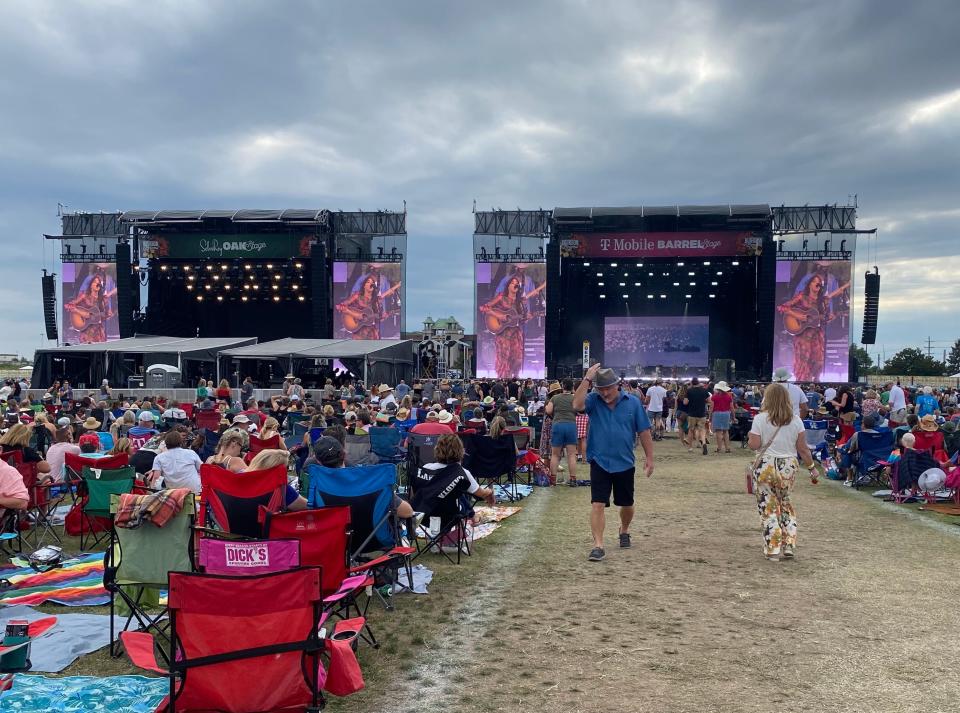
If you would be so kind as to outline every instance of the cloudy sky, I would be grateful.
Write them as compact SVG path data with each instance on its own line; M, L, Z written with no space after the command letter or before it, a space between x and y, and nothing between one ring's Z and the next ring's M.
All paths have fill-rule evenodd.
M876 263L883 277L878 347L892 351L933 338L936 351L959 336L960 110L960 3L866 0L791 3L562 1L490 2L109 1L59 2L0 0L0 237L6 264L0 286L5 350L28 353L43 343L39 269L53 266L53 249L39 235L58 231L57 202L86 211L149 208L319 207L409 210L408 324L448 312L471 324L471 206L532 207L698 203L843 203L859 195L859 226L880 229L869 255L862 240L859 272Z

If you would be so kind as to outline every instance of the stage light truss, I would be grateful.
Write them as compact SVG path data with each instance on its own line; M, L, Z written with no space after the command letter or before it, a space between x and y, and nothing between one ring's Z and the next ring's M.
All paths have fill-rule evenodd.
M853 256L853 252L846 250L822 250L818 251L804 250L791 251L785 250L778 250L777 255L777 261L842 261L851 260Z
M154 278L196 296L197 301L211 300L222 301L242 301L259 300L279 302L292 301L304 302L309 298L310 288L307 260L302 259L277 260L175 261L152 260L149 271Z
M354 212L330 211L328 224L326 229L335 235L346 236L379 236L406 235L406 212L380 211L358 211Z
M547 237L550 232L550 224L552 211L540 210L507 210L475 211L475 234L488 235Z
M495 253L488 253L484 251L475 255L476 262L481 263L530 263L545 262L545 256L542 252L536 253L505 253L499 254Z
M839 232L856 230L856 206L831 206L780 206L771 208L772 220L772 229L775 235L798 233Z
M388 253L384 252L371 253L345 250L337 250L333 258L335 261L350 262L398 263L403 261L403 254L398 252L392 252Z

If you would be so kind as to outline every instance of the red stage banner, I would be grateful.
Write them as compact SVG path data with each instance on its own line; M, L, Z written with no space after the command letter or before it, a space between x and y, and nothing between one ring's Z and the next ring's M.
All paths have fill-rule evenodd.
M763 237L749 231L737 232L641 232L593 233L575 233L561 239L561 252L564 257L627 258L741 256L761 254Z

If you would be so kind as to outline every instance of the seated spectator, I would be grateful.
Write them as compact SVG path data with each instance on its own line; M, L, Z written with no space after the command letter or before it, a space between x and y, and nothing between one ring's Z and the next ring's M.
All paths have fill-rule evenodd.
M872 389L868 389L865 394L861 407L862 416L865 417L872 414L875 415L880 411L881 405L876 391Z
M419 423L410 430L410 433L416 434L437 435L442 435L451 433L449 425L439 423L439 413L432 410L427 412L426 419L423 423Z
M445 409L440 409L437 420L440 425L445 426L448 430L450 432L456 433L458 424L453 414Z
M957 454L960 449L960 429L955 421L949 420L942 425L942 430L944 437L944 450L950 459Z
M127 435L132 438L141 438L145 436L153 436L160 432L155 427L156 416L149 410L141 410L138 416L138 423L129 429ZM149 402L145 402L147 405Z
M38 472L41 476L50 473L51 469L49 463L33 448L29 445L33 434L31 427L21 423L14 423L0 439L0 448L3 454L14 453L19 453L23 463L36 463Z
M940 405L933 393L932 387L925 385L921 394L916 397L915 404L915 412L921 420L928 415L939 415L940 411Z
M206 459L207 464L218 465L233 472L239 473L246 469L247 465L241 456L244 448L244 433L238 429L229 429L221 435L215 454Z
M192 450L183 447L183 437L180 431L172 430L165 435L163 441L165 447L164 451L156 455L148 479L148 484L153 487L174 488L187 488L196 494L200 493L201 488L199 469L202 462L197 454Z
M482 435L486 433L487 429L487 423L483 416L483 412L481 408L475 408L472 412L471 417L465 421L464 426L467 428L475 430L477 433Z
M279 431L279 422L274 417L268 417L260 430L259 437L260 439L265 441L277 436L279 440L279 448L283 450L287 450L287 447Z
M50 467L50 474L53 479L58 482L62 482L65 474L64 467L65 457L66 453L77 454L81 453L79 446L74 443L72 431L69 427L65 428L58 428L54 437L54 444L50 446L46 455L46 459Z
M101 444L99 438L96 433L83 433L78 440L78 444L80 449L80 455L89 458L103 458L105 454L101 452Z
M925 451L918 451L914 449L915 443L915 436L911 433L906 433L901 440L902 446L897 479L900 490L911 490L917 487L919 476L926 470L932 468L939 468L940 466L931 454Z
M267 449L258 453L253 459L247 469L249 471L267 470L281 465L288 466L290 454L286 450L272 449ZM294 511L307 509L307 500L288 484L285 493L285 505L287 510Z
M107 455L112 455L127 454L128 456L132 455L132 444L128 438L121 438L116 440L114 446L110 450Z
M412 504L414 510L422 513L425 521L432 517L439 517L442 523L447 524L462 513L466 514L471 507L465 496L472 495L484 499L490 506L495 503L494 489L481 487L469 471L461 465L464 455L463 443L457 435L447 433L438 439L435 449L435 462L423 465L414 478L412 483L414 490Z
M5 510L25 510L29 502L29 494L19 471L0 458L0 515Z
M187 416L185 411L180 406L178 401L172 400L167 409L163 411L161 418L167 423L185 424L187 421Z

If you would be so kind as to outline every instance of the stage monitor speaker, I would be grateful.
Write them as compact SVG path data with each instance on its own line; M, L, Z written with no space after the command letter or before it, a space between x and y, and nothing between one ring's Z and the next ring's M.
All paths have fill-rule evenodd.
M42 278L42 296L45 326L47 339L55 341L58 339L58 333L56 313L56 275L48 275L44 269L44 274Z
M878 319L880 287L880 275L875 267L873 272L867 272L865 276L865 299L861 341L862 344L874 344L876 340L876 334Z
M852 351L848 354L848 382L855 383L859 381L859 364Z
M311 338L332 338L332 316L331 279L330 270L327 260L326 238L320 237L311 247L310 253L311 261L310 271L311 277Z
M139 282L134 280L131 261L131 251L129 243L119 243L116 247L116 280L118 325L120 338L128 338L134 336L134 326L133 317L135 306L134 291L139 292Z

